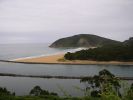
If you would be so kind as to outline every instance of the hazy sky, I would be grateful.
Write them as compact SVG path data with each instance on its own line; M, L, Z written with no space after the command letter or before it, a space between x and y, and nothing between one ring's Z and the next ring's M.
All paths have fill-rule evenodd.
M0 43L11 43L42 42L52 42L59 38L76 34L94 34L113 39L122 41L129 38L129 37L133 36L133 0L0 0Z

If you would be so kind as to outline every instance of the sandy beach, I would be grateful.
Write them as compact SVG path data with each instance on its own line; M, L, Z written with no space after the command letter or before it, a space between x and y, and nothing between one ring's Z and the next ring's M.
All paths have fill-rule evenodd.
M107 64L114 65L133 65L133 62L126 62L112 61L96 61L82 60L75 60L69 61L71 60L65 60L64 58L64 54L57 54L55 55L45 56L41 57L29 58L23 58L25 59L21 58L23 59L14 60L15 62L28 63L34 63L49 64L70 64L75 65L73 64L78 65L86 65L89 64L87 65L92 64L104 64L109 65Z

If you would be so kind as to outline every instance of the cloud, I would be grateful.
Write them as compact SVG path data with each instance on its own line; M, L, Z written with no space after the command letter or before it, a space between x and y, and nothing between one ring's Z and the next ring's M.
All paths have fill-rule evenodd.
M31 42L36 40L34 38L38 37L38 40L41 42L51 41L60 37L73 35L74 34L79 34L83 33L90 34L92 33L95 34L114 39L121 40L127 39L129 36L133 36L133 1L131 0L0 0L0 34L2 37L4 33L5 35L5 39L8 38L17 38L16 40L20 42L23 42L24 38L25 38L27 42ZM55 38L52 36L56 34ZM20 37L23 37L23 39L20 39ZM44 37L43 39L41 38Z

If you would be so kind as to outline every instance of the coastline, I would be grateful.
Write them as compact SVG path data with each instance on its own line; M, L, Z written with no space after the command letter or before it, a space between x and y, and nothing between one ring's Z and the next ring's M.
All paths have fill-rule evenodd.
M127 62L113 61L97 61L83 60L70 60L72 61L68 60L65 60L64 57L64 53L60 53L60 54L51 55L47 56L33 57L34 58L28 57L30 58L24 58L13 60L11 61L17 63L33 64L60 64L75 65L133 65L133 62Z

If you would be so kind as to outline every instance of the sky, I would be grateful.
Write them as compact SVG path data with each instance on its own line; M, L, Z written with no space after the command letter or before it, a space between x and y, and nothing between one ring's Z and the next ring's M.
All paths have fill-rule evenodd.
M133 37L133 0L0 0L0 43L45 43L53 42L57 39L78 34L93 34L112 39L120 41L123 41L129 38L129 37Z

